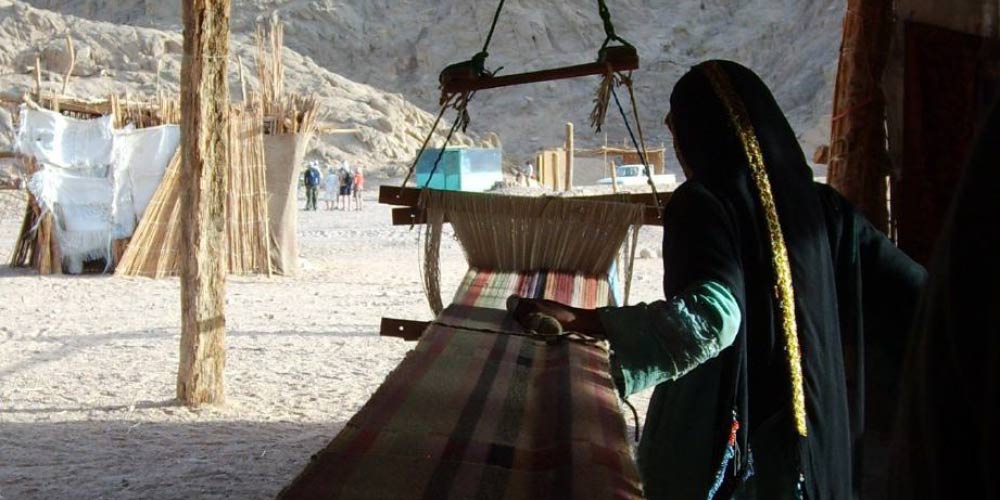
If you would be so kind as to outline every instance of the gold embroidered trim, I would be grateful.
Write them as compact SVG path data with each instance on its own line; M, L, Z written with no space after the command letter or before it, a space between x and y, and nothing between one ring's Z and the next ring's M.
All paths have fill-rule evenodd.
M808 433L801 361L801 352L798 339L794 295L789 258L763 156L755 131L743 102L737 95L725 71L715 62L701 66L726 108L741 140L759 196L766 220L776 281L775 290L782 319L782 327L790 372L792 401L796 431L804 438Z

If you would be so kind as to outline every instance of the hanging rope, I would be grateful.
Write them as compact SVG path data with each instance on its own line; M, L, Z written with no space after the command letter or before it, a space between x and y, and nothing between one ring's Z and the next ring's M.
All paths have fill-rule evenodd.
M403 187L405 187L415 171L416 166L419 160L436 130L438 125L444 114L448 108L447 104L441 106L441 108L428 134L425 138L407 172L401 185ZM397 198L400 196L398 193Z
M610 12L604 0L598 0L598 4L599 14L602 20L606 37L601 47L603 50L612 41L617 41L628 47L633 47L633 45L616 34L615 28L612 21Z
M479 53L484 54L483 59L488 56L488 48L489 46L496 27L501 13L505 3L505 0L500 0L496 11L493 18L491 26L485 41L482 49Z
M660 210L661 207L652 172L648 159L648 154L647 150L640 118L632 80L631 72L626 76L622 76L622 81L628 90L630 100L638 134L639 143L641 147L640 153L646 172L647 182L650 188L654 198L654 202L657 209L658 217L661 217Z
M644 167L647 178L647 181L653 195L655 205L657 209L658 216L660 218L661 206L658 194L652 177L652 173L650 167L646 154L645 144L640 145L633 131L626 114L621 104L616 92L612 86L611 91L612 96L621 115L627 131ZM638 123L638 114L636 102L634 98L630 77L626 86L632 99L633 111Z
M470 122L470 118L467 111L468 104L475 93L473 92L461 93L451 106L458 112L456 118L449 130L444 142L440 148L430 173L422 189L427 189L437 170L447 147L456 130L460 128L465 132Z

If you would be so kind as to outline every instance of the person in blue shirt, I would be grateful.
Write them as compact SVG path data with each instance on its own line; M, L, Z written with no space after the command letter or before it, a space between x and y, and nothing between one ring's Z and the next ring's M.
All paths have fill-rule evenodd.
M306 190L306 196L307 198L305 210L317 211L317 205L318 189L321 182L321 176L320 172L314 163L311 162L304 173L304 183Z

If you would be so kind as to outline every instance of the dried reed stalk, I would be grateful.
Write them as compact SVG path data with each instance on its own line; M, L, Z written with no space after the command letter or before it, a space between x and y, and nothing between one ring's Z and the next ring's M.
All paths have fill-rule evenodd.
M252 273L271 274L267 203L263 142L263 119L260 106L252 104L232 107L230 122L230 167L227 173L226 231L228 241L226 246L228 271L234 274L248 274ZM178 271L178 247L180 243L180 191L179 174L181 159L177 153L168 168L116 270L117 275L144 276L154 278L176 275Z
M307 134L315 131L321 118L318 99L314 96L308 97L284 93L284 70L282 58L283 44L283 24L272 20L269 26L259 25L255 37L256 47L255 64L260 88L245 95L245 101L260 101L263 111L265 128L264 135L297 134Z
M132 238L115 271L115 275L145 276L158 279L170 275L175 275L177 271L177 248L180 234L177 229L180 207L179 199L180 193L179 174L181 163L181 155L179 150L172 159Z

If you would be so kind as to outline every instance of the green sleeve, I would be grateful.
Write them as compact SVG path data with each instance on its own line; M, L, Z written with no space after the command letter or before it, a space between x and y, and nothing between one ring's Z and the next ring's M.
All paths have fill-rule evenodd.
M713 358L734 342L741 320L741 312L735 299L726 286L714 281L704 281L690 287L670 300L619 308L601 308L598 312L612 349L612 374L623 397L667 381L677 379L700 364Z

